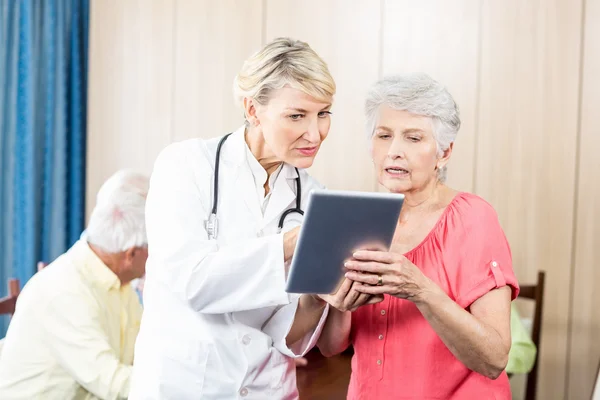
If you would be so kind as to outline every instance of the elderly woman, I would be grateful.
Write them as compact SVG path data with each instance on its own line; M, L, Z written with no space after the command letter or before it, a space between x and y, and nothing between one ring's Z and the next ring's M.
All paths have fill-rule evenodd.
M511 395L505 368L510 348L510 301L518 295L518 285L512 269L510 249L494 209L479 196L454 190L444 184L445 172L460 124L458 108L451 95L438 83L427 76L420 74L385 78L370 89L366 105L372 156L380 183L390 191L405 194L405 200L397 225L396 233L389 251L357 251L346 264L346 277L357 291L374 296L385 295L382 303L361 306L355 312L331 310L318 346L326 356L342 352L350 343L355 348L348 399L509 399Z

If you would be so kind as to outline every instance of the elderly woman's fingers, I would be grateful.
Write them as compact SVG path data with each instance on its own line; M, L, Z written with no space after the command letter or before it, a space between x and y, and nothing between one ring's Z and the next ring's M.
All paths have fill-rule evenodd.
M370 261L347 261L344 265L348 271L349 270L364 272L375 274L381 274L385 273L390 270L389 265L382 263Z
M400 256L394 253L390 252L380 251L364 250L360 250L353 253L353 258L360 261L373 261L381 263L390 264L396 262Z
M356 294L355 300L348 307L350 311L354 311L357 309L361 306L367 303L372 296L364 293L359 292L355 290L351 291ZM354 283L354 285L358 284L359 283Z
M359 301L359 297L363 294L354 290L350 290L346 296L343 301L344 307L346 310L354 308L354 304L355 304ZM352 282L352 286L356 283Z
M320 298L328 303L332 306L338 309L343 309L344 304L344 300L348 294L352 286L353 282L347 278L345 278L335 293L331 294L322 294L316 295Z
M381 294L377 294L379 295L368 295L369 299L368 300L365 304L376 304L381 302L384 300L384 296ZM363 294L364 296L364 293Z
M355 285L354 289L359 292L374 295L381 295L392 292L392 287L386 285L380 286L374 286L362 284L358 284L356 285Z
M336 292L333 295L341 299L345 298L349 292L352 286L353 282L350 280L346 278L338 288Z
M364 305L370 305L379 303L383 301L385 296L381 295L372 295L364 293L360 293L360 295L357 300L354 304L350 309L350 311L354 312L355 311L360 307Z
M352 281L372 285L377 285L379 282L379 275L375 274L367 273L363 273L354 271L350 271L345 274L346 278Z

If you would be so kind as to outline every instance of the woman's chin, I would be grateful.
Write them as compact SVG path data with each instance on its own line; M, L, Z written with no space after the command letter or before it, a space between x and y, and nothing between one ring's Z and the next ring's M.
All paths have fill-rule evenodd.
M392 193L396 193L403 194L407 191L409 190L409 183L400 181L393 179L395 180L383 179L385 180L380 181L380 185L384 188L389 192Z
M285 162L296 168L301 169L307 169L311 167L313 165L314 161L314 157L295 157Z

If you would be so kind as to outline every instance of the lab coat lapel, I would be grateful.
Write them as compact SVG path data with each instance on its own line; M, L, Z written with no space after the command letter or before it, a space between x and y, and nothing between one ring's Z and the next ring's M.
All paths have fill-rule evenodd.
M261 208L257 194L253 176L251 170L244 166L239 166L238 169L236 184L240 198L242 197L253 217L257 223L260 223L262 216Z
M262 228L265 227L276 219L278 220L283 212L290 207L295 207L295 203L296 195L295 191L296 185L295 179L298 175L293 167L287 164L284 164L276 181L269 202L265 211L262 224Z
M245 128L242 126L229 138L227 143L230 147L222 153L226 161L231 163L232 167L237 168L235 175L235 187L239 197L231 201L240 201L240 197L242 198L249 210L252 216L259 226L262 219L262 214L251 170L249 169L246 157Z

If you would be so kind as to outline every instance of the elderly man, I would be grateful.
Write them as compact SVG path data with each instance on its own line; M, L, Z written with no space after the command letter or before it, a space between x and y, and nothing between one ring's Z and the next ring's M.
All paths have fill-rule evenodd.
M15 313L9 327L0 359L0 399L115 399L128 397L134 346L141 318L142 308L129 282L144 275L147 256L147 244L144 213L148 182L147 177L127 171L119 171L105 183L98 194L97 202L84 235L71 249L34 276L25 286L18 299Z

